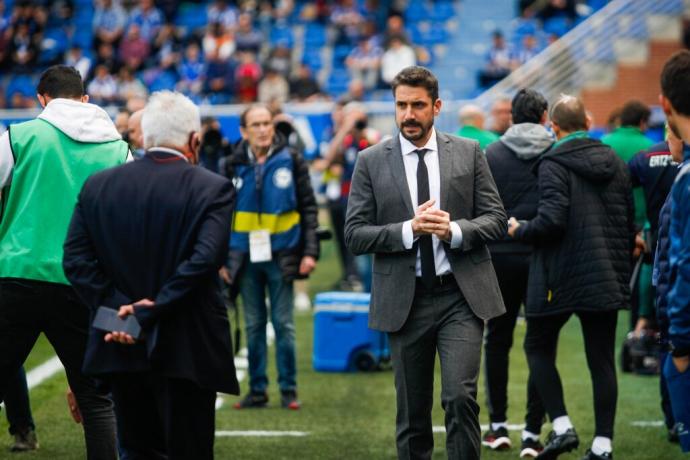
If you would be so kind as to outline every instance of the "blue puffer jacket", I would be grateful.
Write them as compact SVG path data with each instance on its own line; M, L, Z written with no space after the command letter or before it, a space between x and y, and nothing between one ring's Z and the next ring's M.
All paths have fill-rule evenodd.
M669 258L670 240L669 235L671 215L671 195L669 192L658 216L658 235L656 251L654 262L653 284L656 288L656 311L661 343L665 347L668 342L668 330L669 326L667 310L668 302L667 297L670 286L670 271Z
M678 355L690 354L690 149L687 145L684 150L684 160L671 192L671 220L669 236L670 240L669 260L671 272L671 282L668 297L669 340L673 347L678 351Z

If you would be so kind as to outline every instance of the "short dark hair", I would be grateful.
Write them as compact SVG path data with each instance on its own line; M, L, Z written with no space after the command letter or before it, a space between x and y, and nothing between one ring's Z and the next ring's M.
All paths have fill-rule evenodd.
M572 96L562 95L556 103L552 105L551 114L551 120L560 127L563 131L570 132L585 130L587 129L587 116L583 102L579 98Z
M690 116L690 51L686 50L682 50L675 53L665 64L661 74L661 93L668 99L675 111L685 116Z
M78 71L74 67L62 65L56 65L48 68L41 74L37 89L37 93L43 96L48 96L52 98L65 98L74 99L82 97L85 93L82 78Z
M620 119L621 126L638 126L642 123L648 122L651 115L651 111L647 105L637 100L630 100L624 104L621 110Z
M269 112L273 119L274 114L271 110L267 104L261 103L253 103L246 107L243 111L240 116L240 125L243 129L247 127L246 123L248 114L252 111L258 109L264 109Z
M539 124L542 120L543 113L548 109L548 103L541 93L529 88L525 88L518 91L512 101L512 108L511 108L513 124L526 123L532 123Z
M426 89L429 96L430 96L433 104L438 98L438 80L430 70L420 66L409 66L400 71L394 78L391 83L392 91L394 96L398 86L422 87Z

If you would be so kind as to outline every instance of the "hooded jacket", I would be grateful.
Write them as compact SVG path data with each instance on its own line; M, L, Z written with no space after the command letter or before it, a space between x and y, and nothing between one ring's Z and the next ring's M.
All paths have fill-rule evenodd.
M489 145L486 150L487 160L508 216L521 220L529 220L535 217L537 213L537 204L539 197L537 178L533 170L540 156L552 146L554 138L541 124L522 123L513 126L496 142ZM489 247L493 256L503 253L514 253L528 254L533 250L530 244L514 240L506 235L503 240L490 243Z
M0 139L0 186L2 190L2 218L0 222L0 278L16 278L68 284L62 268L62 247L78 194L85 180L93 173L126 162L129 151L106 112L98 106L68 99L57 98L50 101L37 119L12 125Z
M607 311L628 307L630 294L628 287L635 231L631 184L626 165L612 149L595 140L587 138L576 138L558 145L542 156L536 166L538 171L539 200L536 217L520 224L514 237L535 247L530 267L526 311L528 317L543 316L575 311Z

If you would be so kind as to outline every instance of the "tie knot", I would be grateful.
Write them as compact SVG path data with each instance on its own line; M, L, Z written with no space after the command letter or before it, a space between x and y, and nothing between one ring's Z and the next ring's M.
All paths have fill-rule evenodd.
M420 161L423 161L424 157L428 150L429 149L422 148L424 149L419 149L415 150L415 152L419 157Z

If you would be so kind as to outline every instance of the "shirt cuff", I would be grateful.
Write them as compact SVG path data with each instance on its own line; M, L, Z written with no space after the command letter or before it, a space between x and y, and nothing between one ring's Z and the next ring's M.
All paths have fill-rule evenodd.
M451 240L450 245L451 249L456 249L461 247L463 239L461 228L457 222L450 222L451 236Z
M412 228L412 220L408 220L403 223L402 228L402 239L403 245L407 250L412 249L414 241L414 238Z

